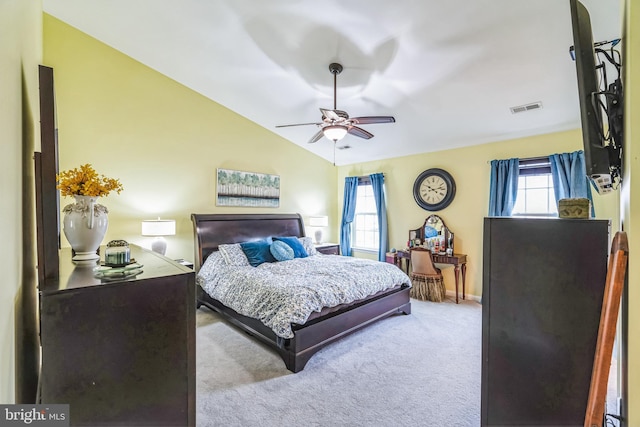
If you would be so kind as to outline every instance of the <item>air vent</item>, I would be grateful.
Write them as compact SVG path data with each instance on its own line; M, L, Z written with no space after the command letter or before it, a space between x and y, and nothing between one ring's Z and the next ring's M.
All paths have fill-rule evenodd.
M536 102L528 104L509 108L513 114L534 110L542 108L542 103L540 102Z

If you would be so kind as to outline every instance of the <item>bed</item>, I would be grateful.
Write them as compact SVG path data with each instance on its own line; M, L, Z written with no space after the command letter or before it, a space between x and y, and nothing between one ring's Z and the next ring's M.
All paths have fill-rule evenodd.
M276 334L273 329L257 319L243 315L207 294L199 283L197 291L197 307L205 306L217 312L230 323L276 350L283 360L287 369L295 373L301 371L312 356L323 347L378 320L397 314L411 314L411 307L409 293L410 283L399 283L393 287L347 304L326 308L308 319L304 324L291 324L292 337L284 338ZM191 214L195 237L195 267L198 272L209 256L218 250L220 245L239 243L279 236L290 236L305 237L303 218L298 214ZM324 257L334 257L337 255L318 255Z

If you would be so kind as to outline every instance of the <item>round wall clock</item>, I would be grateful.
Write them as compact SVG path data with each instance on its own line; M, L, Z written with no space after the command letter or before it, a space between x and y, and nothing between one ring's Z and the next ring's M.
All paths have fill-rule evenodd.
M453 200L455 196L456 188L455 182L453 178L447 171L437 168L433 168L424 171L417 177L414 183L413 190L414 199L419 206L428 211L437 211L446 208Z

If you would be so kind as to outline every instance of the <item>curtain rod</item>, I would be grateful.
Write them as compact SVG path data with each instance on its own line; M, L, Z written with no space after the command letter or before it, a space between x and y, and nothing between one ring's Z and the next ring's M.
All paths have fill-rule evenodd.
M549 155L545 156L541 156L525 158L518 158L519 162L530 163L540 162L544 162L549 161ZM488 160L486 164L490 164L492 160ZM508 160L506 159L501 159L504 160Z
M518 160L526 162L543 161L547 161L549 160L549 156L547 155L548 156L543 156L533 157L520 159Z

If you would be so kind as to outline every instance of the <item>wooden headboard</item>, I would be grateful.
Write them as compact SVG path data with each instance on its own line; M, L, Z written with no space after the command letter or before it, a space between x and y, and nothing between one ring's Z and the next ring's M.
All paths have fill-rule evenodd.
M276 214L190 214L194 228L195 246L195 266L197 271L209 254L218 249L219 244L239 243L266 238L272 236L290 236L305 237L304 223L300 214Z

